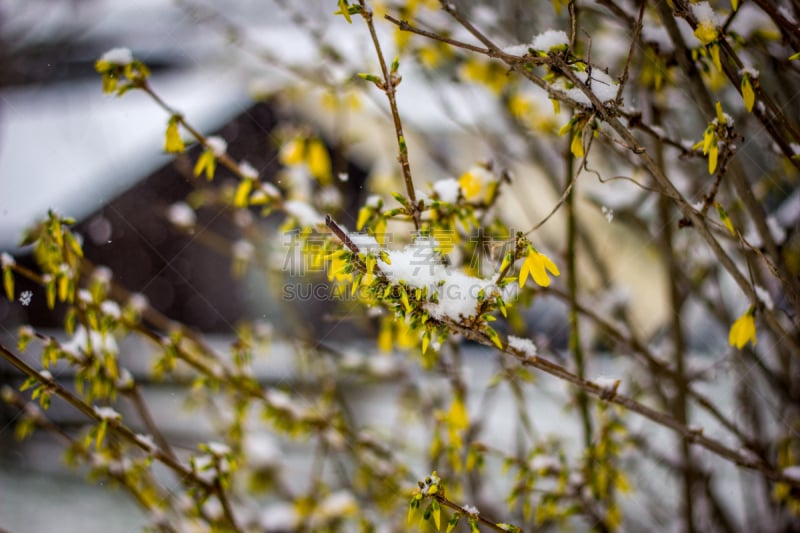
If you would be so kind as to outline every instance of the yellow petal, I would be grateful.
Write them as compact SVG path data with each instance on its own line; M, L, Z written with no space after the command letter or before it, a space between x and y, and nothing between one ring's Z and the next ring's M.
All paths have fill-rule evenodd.
M720 57L720 48L717 44L713 44L709 47L711 54L713 62L718 71L722 72L722 67Z
M712 128L709 127L705 130L704 135L702 147L703 147L703 154L707 154L711 146L715 139L715 134Z
M248 179L241 181L236 190L233 203L235 207L248 207L247 199L252 189L253 184L252 180Z
M741 88L743 100L747 111L751 112L755 101L755 94L753 88L752 83L749 76L745 75L742 79Z
M546 269L555 276L560 276L560 272L557 266L553 263L551 259L543 254L540 254L540 256Z
M300 139L293 139L285 144L282 148L279 155L279 159L282 164L288 166L300 165L303 161L304 147L304 142Z
M356 227L356 230L359 231L363 228L370 216L371 212L370 208L364 205L359 211Z
M315 139L310 142L308 149L308 163L309 171L313 177L317 178L322 184L328 184L331 180L331 161L327 150L322 141Z
M519 277L519 286L523 288L525 284L530 271L529 262L529 258L526 258L521 267Z
M753 309L751 308L744 314L735 321L730 330L729 335L729 344L739 349L743 348L750 341L754 347L756 344L756 333L755 322L753 314Z
M722 109L721 103L717 100L715 107L717 122L720 124L724 124L728 121Z
M531 270L532 275L535 283L543 287L548 287L550 284L550 279L545 270L545 267L542 261L537 258Z
M482 188L482 184L479 178L472 173L468 171L459 178L459 184L463 192L464 196L467 200L472 200L479 196Z
M174 117L169 120L166 132L164 150L169 153L180 153L184 151L184 143L180 136L177 118Z
M581 158L585 156L582 140L582 131L576 131L573 135L571 146L571 151L573 155L577 158Z
M709 151L708 156L708 168L709 174L713 174L715 171L717 166L718 154L719 151L717 146L712 146Z
M384 245L386 240L387 234L386 230L387 224L385 218L381 218L375 223L374 234L375 238L378 243L382 246Z
M212 180L214 176L216 167L216 159L213 152L210 150L205 150L200 156L197 161L193 171L195 176L200 176L204 171L208 180Z

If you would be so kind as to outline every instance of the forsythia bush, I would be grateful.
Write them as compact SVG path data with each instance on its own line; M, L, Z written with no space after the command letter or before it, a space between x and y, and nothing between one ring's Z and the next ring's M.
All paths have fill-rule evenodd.
M800 225L800 125L796 92L800 89L800 14L796 2L557 0L551 2L375 1L330 0L330 18L371 41L375 60L321 97L331 112L359 107L364 96L379 97L396 144L393 192L375 186L351 228L324 210L323 193L337 182L322 134L309 129L286 134L279 156L285 171L301 177L313 194L302 194L228 155L224 139L205 135L160 96L146 65L125 49L112 49L95 63L105 93L144 92L165 111L164 151L179 154L192 142L203 146L193 168L199 186L215 188L220 173L236 176L237 186L220 194L231 213L280 214L284 232L296 232L305 264L323 268L337 298L358 301L365 315L376 317L375 351L357 363L325 343L295 343L304 389L264 386L252 372L252 353L265 342L252 324L242 324L226 355L213 350L201 334L158 314L140 295L122 297L111 272L92 268L70 227L74 222L53 212L28 235L40 271L27 270L3 254L5 296L14 301L17 276L40 283L50 306L65 305L68 345L28 326L20 328L17 347L0 346L3 357L28 377L20 391L4 390L3 398L25 411L16 428L21 439L39 427L65 441L67 462L88 465L92 477L112 480L149 513L151 531L483 531L709 529L791 530L800 524L800 441L797 436L800 389ZM485 141L513 162L523 160L541 172L541 181L480 160L455 160L456 175L424 178L414 173L409 154L416 149L397 100L404 70L475 90L496 107ZM152 421L134 375L119 363L117 341L129 336L144 337L157 348L152 374L163 380L191 377L188 393L199 408L222 409L216 440L178 449ZM654 328L641 328L612 273L618 250L595 237L606 228L621 228L655 267L642 275L665 286L665 318ZM351 413L342 396L351 377L400 386L386 389L412 430L395 432L368 426ZM252 434L266 431L288 442L313 443L308 473L285 472L278 461L259 461ZM273 235L248 236L230 246L234 274L242 275L267 263L253 260ZM532 305L557 307L568 332L566 345L535 335ZM529 209L520 184L556 197L549 212L525 213L539 222L522 232L508 205ZM85 415L86 427L78 433L63 432L46 417L53 401L65 401ZM561 412L547 413L528 397L549 378L567 385ZM481 394L465 360L477 344L496 369ZM580 429L577 437L543 434L534 427L541 416L572 418ZM592 365L599 360L625 361L626 375L602 378ZM49 370L59 363L74 368L74 389L55 379ZM499 388L510 392L510 409L491 409L486 397ZM715 378L731 384L734 407L710 393ZM34 343L41 348L41 365L34 369L18 355ZM125 419L114 406L129 400L145 423ZM170 490L156 464L167 468L181 489ZM323 62L353 66L320 46ZM500 418L512 434L499 436L487 428ZM538 25L515 36L519 16ZM736 478L741 494L731 496L724 485Z

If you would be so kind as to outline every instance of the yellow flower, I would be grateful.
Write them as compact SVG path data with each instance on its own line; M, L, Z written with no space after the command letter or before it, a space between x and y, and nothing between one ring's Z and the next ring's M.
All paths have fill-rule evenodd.
M178 125L178 118L174 116L170 118L166 132L164 150L169 153L182 153L184 150L184 143L180 136Z
M343 281L348 282L352 280L352 274L346 271L348 266L348 262L346 258L346 252L340 251L331 255L330 260L330 264L328 270L328 280L333 282L334 278L338 283Z
M718 33L716 28L711 21L702 21L697 27L694 32L695 37L697 37L705 46L717 39Z
M519 278L519 286L523 287L529 274L532 276L535 283L543 287L548 287L550 284L550 279L547 273L549 271L552 275L556 276L560 275L559 269L548 257L541 253L531 246L529 246L529 252L521 268Z
M756 344L756 329L754 317L755 311L754 307L750 307L750 309L736 320L732 326L729 333L729 344L739 349L743 348L749 341L754 347Z
M297 138L291 140L282 147L279 154L279 159L282 164L288 166L300 165L303 161L304 147L304 143L302 139Z
M483 187L480 179L476 176L472 172L468 171L459 178L459 184L463 192L464 196L467 200L472 200L478 197L481 193Z
M212 180L214 176L216 168L216 160L213 150L207 149L200 155L193 170L193 174L196 176L200 176L204 171L208 180Z

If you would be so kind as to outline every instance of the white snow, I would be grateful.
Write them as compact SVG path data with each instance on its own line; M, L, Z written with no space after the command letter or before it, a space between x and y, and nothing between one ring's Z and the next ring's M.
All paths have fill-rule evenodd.
M590 87L593 94L602 102L607 102L616 98L618 87L615 80L601 70L596 69L591 72ZM583 105L591 107L591 101L581 88L577 87L564 90L564 91L570 98ZM589 73L585 71L574 73L585 85L589 79ZM555 86L563 90L563 86L559 87L557 83Z
M252 243L248 242L250 241L240 239L233 243L231 250L234 258L240 260L244 261L248 261L252 258L255 249Z
M223 456L227 455L231 453L231 448L227 445L223 443L211 441L206 444L208 448L211 453L217 456Z
M103 420L110 421L114 421L121 420L121 415L117 411L110 407L106 406L95 406L93 407L95 414Z
M312 206L305 202L296 200L289 200L284 203L284 207L287 213L296 218L302 226L312 226L324 224L324 219Z
M769 292L765 288L757 284L753 287L758 298L765 306L769 310L773 310L774 306L774 302Z
M324 523L333 518L345 515L355 511L358 504L351 492L344 490L339 490L332 493L322 500L315 509L312 518L312 522L320 523Z
M40 375L47 380L53 380L53 377L50 371L45 369L39 372Z
M116 387L123 390L132 388L135 382L133 376L127 368L123 367L119 371L119 376L115 383Z
M140 293L133 293L128 300L128 305L136 312L140 314L148 308L149 304L148 298L144 294Z
M526 338L522 338L510 335L508 338L508 345L512 348L517 350L523 353L528 356L533 357L537 356L538 351L535 345L532 340Z
M247 161L244 160L239 163L239 169L243 176L246 178L255 180L258 179L259 174L257 170Z
M184 202L175 202L167 208L166 216L169 222L178 227L184 229L188 229L194 227L196 220L196 215L194 210L189 205Z
M549 29L535 36L530 46L536 50L548 51L554 48L569 45L569 40L567 34L563 31Z
M121 317L121 311L119 305L115 302L111 300L105 300L100 304L100 308L101 312L107 316L117 320Z
M478 297L482 290L487 298L500 291L492 281L468 275L460 271L447 268L440 261L434 250L438 244L433 238L424 237L417 239L403 250L389 251L390 265L379 259L379 267L393 283L403 282L411 288L426 289L428 297L436 296L439 302L426 304L426 308L432 317L440 319L446 317L456 320L474 316L479 302Z
M381 377L385 378L397 375L401 367L397 360L389 355L378 355L367 360L367 367L370 375L377 377Z
M466 504L462 507L464 511L471 515L476 516L480 514L480 512L476 506Z
M456 203L460 189L459 181L453 178L448 178L437 181L433 185L433 190L441 201L449 203Z
M359 250L359 252L370 253L378 253L382 248L374 237L366 233L348 233L348 236L353 243Z
M748 75L751 79L755 79L759 77L760 73L758 70L751 66L747 66L740 69L739 73L741 76Z
M102 265L98 265L92 272L91 276L93 280L101 283L105 286L108 286L113 277L113 272L109 267Z
M518 45L513 45L503 48L503 52L510 55L522 56L528 53L528 49L533 46L530 44L516 44Z
M137 442L150 450L154 450L158 448L157 447L153 437L148 434L136 434L135 437Z
M86 304L92 303L93 299L92 295L90 291L86 289L79 289L77 294L77 298L79 302Z
M5 268L9 268L15 264L15 259L9 253L3 252L0 256L0 266L5 269Z
M219 157L225 154L227 149L227 142L222 138L218 136L211 136L206 138L206 143L210 149L211 149L215 156Z
M691 9L694 16L700 24L709 24L716 27L720 25L722 21L720 17L715 13L713 9L707 1L703 1L695 4L690 4Z
M795 465L793 466L787 467L782 470L783 475L788 478L794 480L792 481L800 482L800 466Z
M295 531L300 522L300 517L294 505L286 503L278 503L267 506L260 514L259 519L259 525L266 531Z
M291 397L284 392L277 389L271 389L265 392L266 399L270 406L276 409L292 411L296 407Z
M109 50L102 55L100 59L101 61L105 61L111 64L123 66L130 64L134 60L132 52L128 48L120 47Z
M531 462L531 467L534 471L547 470L560 470L561 465L557 457L545 455L536 455Z
M617 378L605 376L601 376L594 378L593 382L599 387L611 391L615 390L619 386L620 380Z
M89 341L91 341L91 348L95 353L102 352L112 354L118 353L118 347L113 335L109 334L102 335L98 332L92 329L89 335L86 329L83 325L77 327L73 337L67 342L62 344L62 349L67 352L79 357L84 353L89 351Z
M659 51L665 53L671 53L674 49L674 45L666 29L662 26L654 26L646 24L642 28L641 32L643 41L657 45Z
M263 432L246 432L243 443L246 460L249 465L256 469L262 469L273 468L281 465L283 454L276 440L269 433Z
M272 198L280 198L281 194L280 190L274 185L268 182L261 182L261 188L266 194Z
M786 237L786 232L785 230L774 216L769 216L766 218L766 222L769 229L771 235L776 244L781 244L785 241Z

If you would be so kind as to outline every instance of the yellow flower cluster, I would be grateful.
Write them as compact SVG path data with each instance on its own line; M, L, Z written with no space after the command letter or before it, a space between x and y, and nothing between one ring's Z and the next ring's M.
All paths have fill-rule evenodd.
M324 143L318 138L311 138L295 137L285 144L278 155L281 163L286 166L296 166L305 165L311 175L324 185L331 184L331 160L327 149Z

